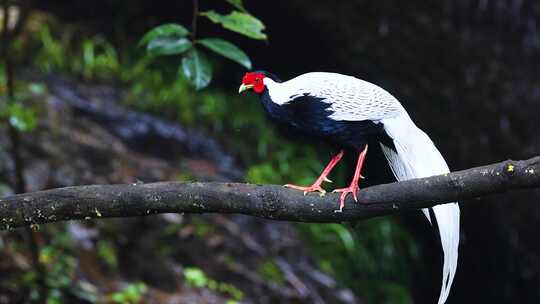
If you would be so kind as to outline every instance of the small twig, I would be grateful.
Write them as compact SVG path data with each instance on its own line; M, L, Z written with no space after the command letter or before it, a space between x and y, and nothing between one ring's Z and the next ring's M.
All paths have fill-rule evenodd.
M8 1L4 0L3 3L4 16L2 32L2 56L4 60L4 71L6 82L6 92L7 90L6 106L14 102L15 102L15 88L13 70L13 65L9 50L11 43L14 37L10 35L9 26L10 17ZM8 132L11 142L11 154L14 162L15 182L15 193L24 193L26 188L23 172L24 172L22 158L20 154L20 134L12 125L8 123ZM18 23L14 26L17 27Z
M197 27L199 11L199 1L197 0L193 0L193 7L192 26L192 40L195 41L197 37Z
M2 8L4 12L4 16L2 30L2 46L1 53L4 60L4 70L6 82L6 88L7 92L6 105L7 106L15 102L15 88L13 66L9 50L12 42L23 27L29 13L29 7L25 6L20 7L21 13L21 17L17 20L12 31L9 28L10 19L9 6L9 1L4 0L2 4ZM20 134L14 126L7 122L8 133L11 144L11 156L13 160L15 177L14 182L14 189L16 193L24 193L26 190L26 183L24 177L24 164L21 154L20 143L21 141ZM25 232L31 255L34 268L37 274L38 289L38 298L39 302L44 302L46 290L45 275L45 270L39 259L39 245L38 236L36 232L29 228Z

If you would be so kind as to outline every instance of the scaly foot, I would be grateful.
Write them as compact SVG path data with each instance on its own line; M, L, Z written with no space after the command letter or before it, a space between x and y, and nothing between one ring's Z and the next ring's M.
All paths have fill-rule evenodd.
M304 195L311 192L320 192L320 196L324 196L327 192L320 186L324 182L332 182L327 176L338 162L339 162L343 155L343 150L342 150L332 158L321 174L313 184L313 185L308 187L300 186L289 184L284 185L284 187L290 188L298 190L303 191Z
M345 200L348 194L348 193L352 193L355 202L358 202L357 195L359 188L358 184L360 179L365 178L361 175L361 171L365 157L367 153L368 146L367 143L365 147L360 153L358 159L357 164L353 178L351 183L349 187L334 190L333 192L341 192L340 201L340 206L339 210L335 210L334 212L342 212L345 204Z
M287 184L283 186L285 187L298 190L303 191L304 195L311 192L320 192L320 196L324 196L326 193L326 191L321 187L319 183L316 183L311 186L306 187L302 186L292 185L294 184Z
M341 192L340 201L340 206L339 210L335 210L334 212L342 212L343 209L345 204L345 200L348 194L350 193L352 194L355 201L356 202L358 201L357 196L357 192L359 191L359 187L357 184L353 184L346 188L336 189L332 191L335 192Z

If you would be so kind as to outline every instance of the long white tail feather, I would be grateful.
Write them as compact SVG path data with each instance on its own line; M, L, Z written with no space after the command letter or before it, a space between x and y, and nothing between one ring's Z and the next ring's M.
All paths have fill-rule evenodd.
M449 169L444 159L429 137L414 124L404 109L402 114L397 117L382 119L386 133L392 138L397 152L381 144L383 152L389 163L393 173L399 181L408 179L426 177L441 174L448 173ZM458 257L460 210L457 203L442 204L432 208L438 225L444 257L441 289L438 304L444 304L449 294L456 271ZM428 220L432 223L428 209L421 209Z
M390 165L391 170L398 181L410 179L411 177L406 173L408 172L404 162L402 162L398 154L392 149L388 147L381 143L380 143L383 153L388 161ZM428 207L421 210L424 214L430 223L431 225L431 219Z

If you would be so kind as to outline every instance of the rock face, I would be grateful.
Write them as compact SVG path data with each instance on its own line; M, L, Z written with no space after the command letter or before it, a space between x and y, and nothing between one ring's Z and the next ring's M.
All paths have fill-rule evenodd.
M74 285L86 284L103 295L123 288L128 282L143 281L150 287L144 299L150 303L223 303L237 292L242 292L245 303L357 303L357 299L350 290L343 288L331 277L325 274L316 266L296 230L289 223L269 221L238 215L210 215L198 216L170 214L162 216L114 220L61 223L43 226L41 236L51 243L55 232L66 229L74 241L71 254L76 257ZM234 164L233 158L211 138L177 124L124 108L119 103L123 92L111 86L80 83L73 79L48 76L38 79L47 85L49 94L44 103L40 100L40 123L37 131L23 135L23 154L26 166L25 175L29 190L87 184L135 183L178 179L181 175L200 180L238 180L243 174L243 170ZM187 267L201 268L207 277L219 283L230 284L229 291L217 292L215 287L194 288L184 279ZM0 273L8 270L14 275L25 270L10 263L17 259L26 260L16 252L2 252L0 257L5 263L0 264ZM104 265L100 252L103 242L111 243L116 256L112 265ZM0 150L0 159L4 160L0 169L2 180L9 179L10 161L4 150ZM24 298L24 294L3 290L0 283L0 295L13 302ZM0 134L0 143L7 146L6 136ZM17 231L6 236L6 240L21 233Z

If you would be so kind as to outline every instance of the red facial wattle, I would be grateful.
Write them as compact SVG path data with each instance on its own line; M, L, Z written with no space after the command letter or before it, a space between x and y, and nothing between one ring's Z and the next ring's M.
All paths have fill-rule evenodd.
M246 73L244 77L243 78L242 82L244 85L248 85L252 86L252 89L254 92L259 94L263 92L265 87L263 79L265 78L265 75L261 73L251 72L250 73Z

